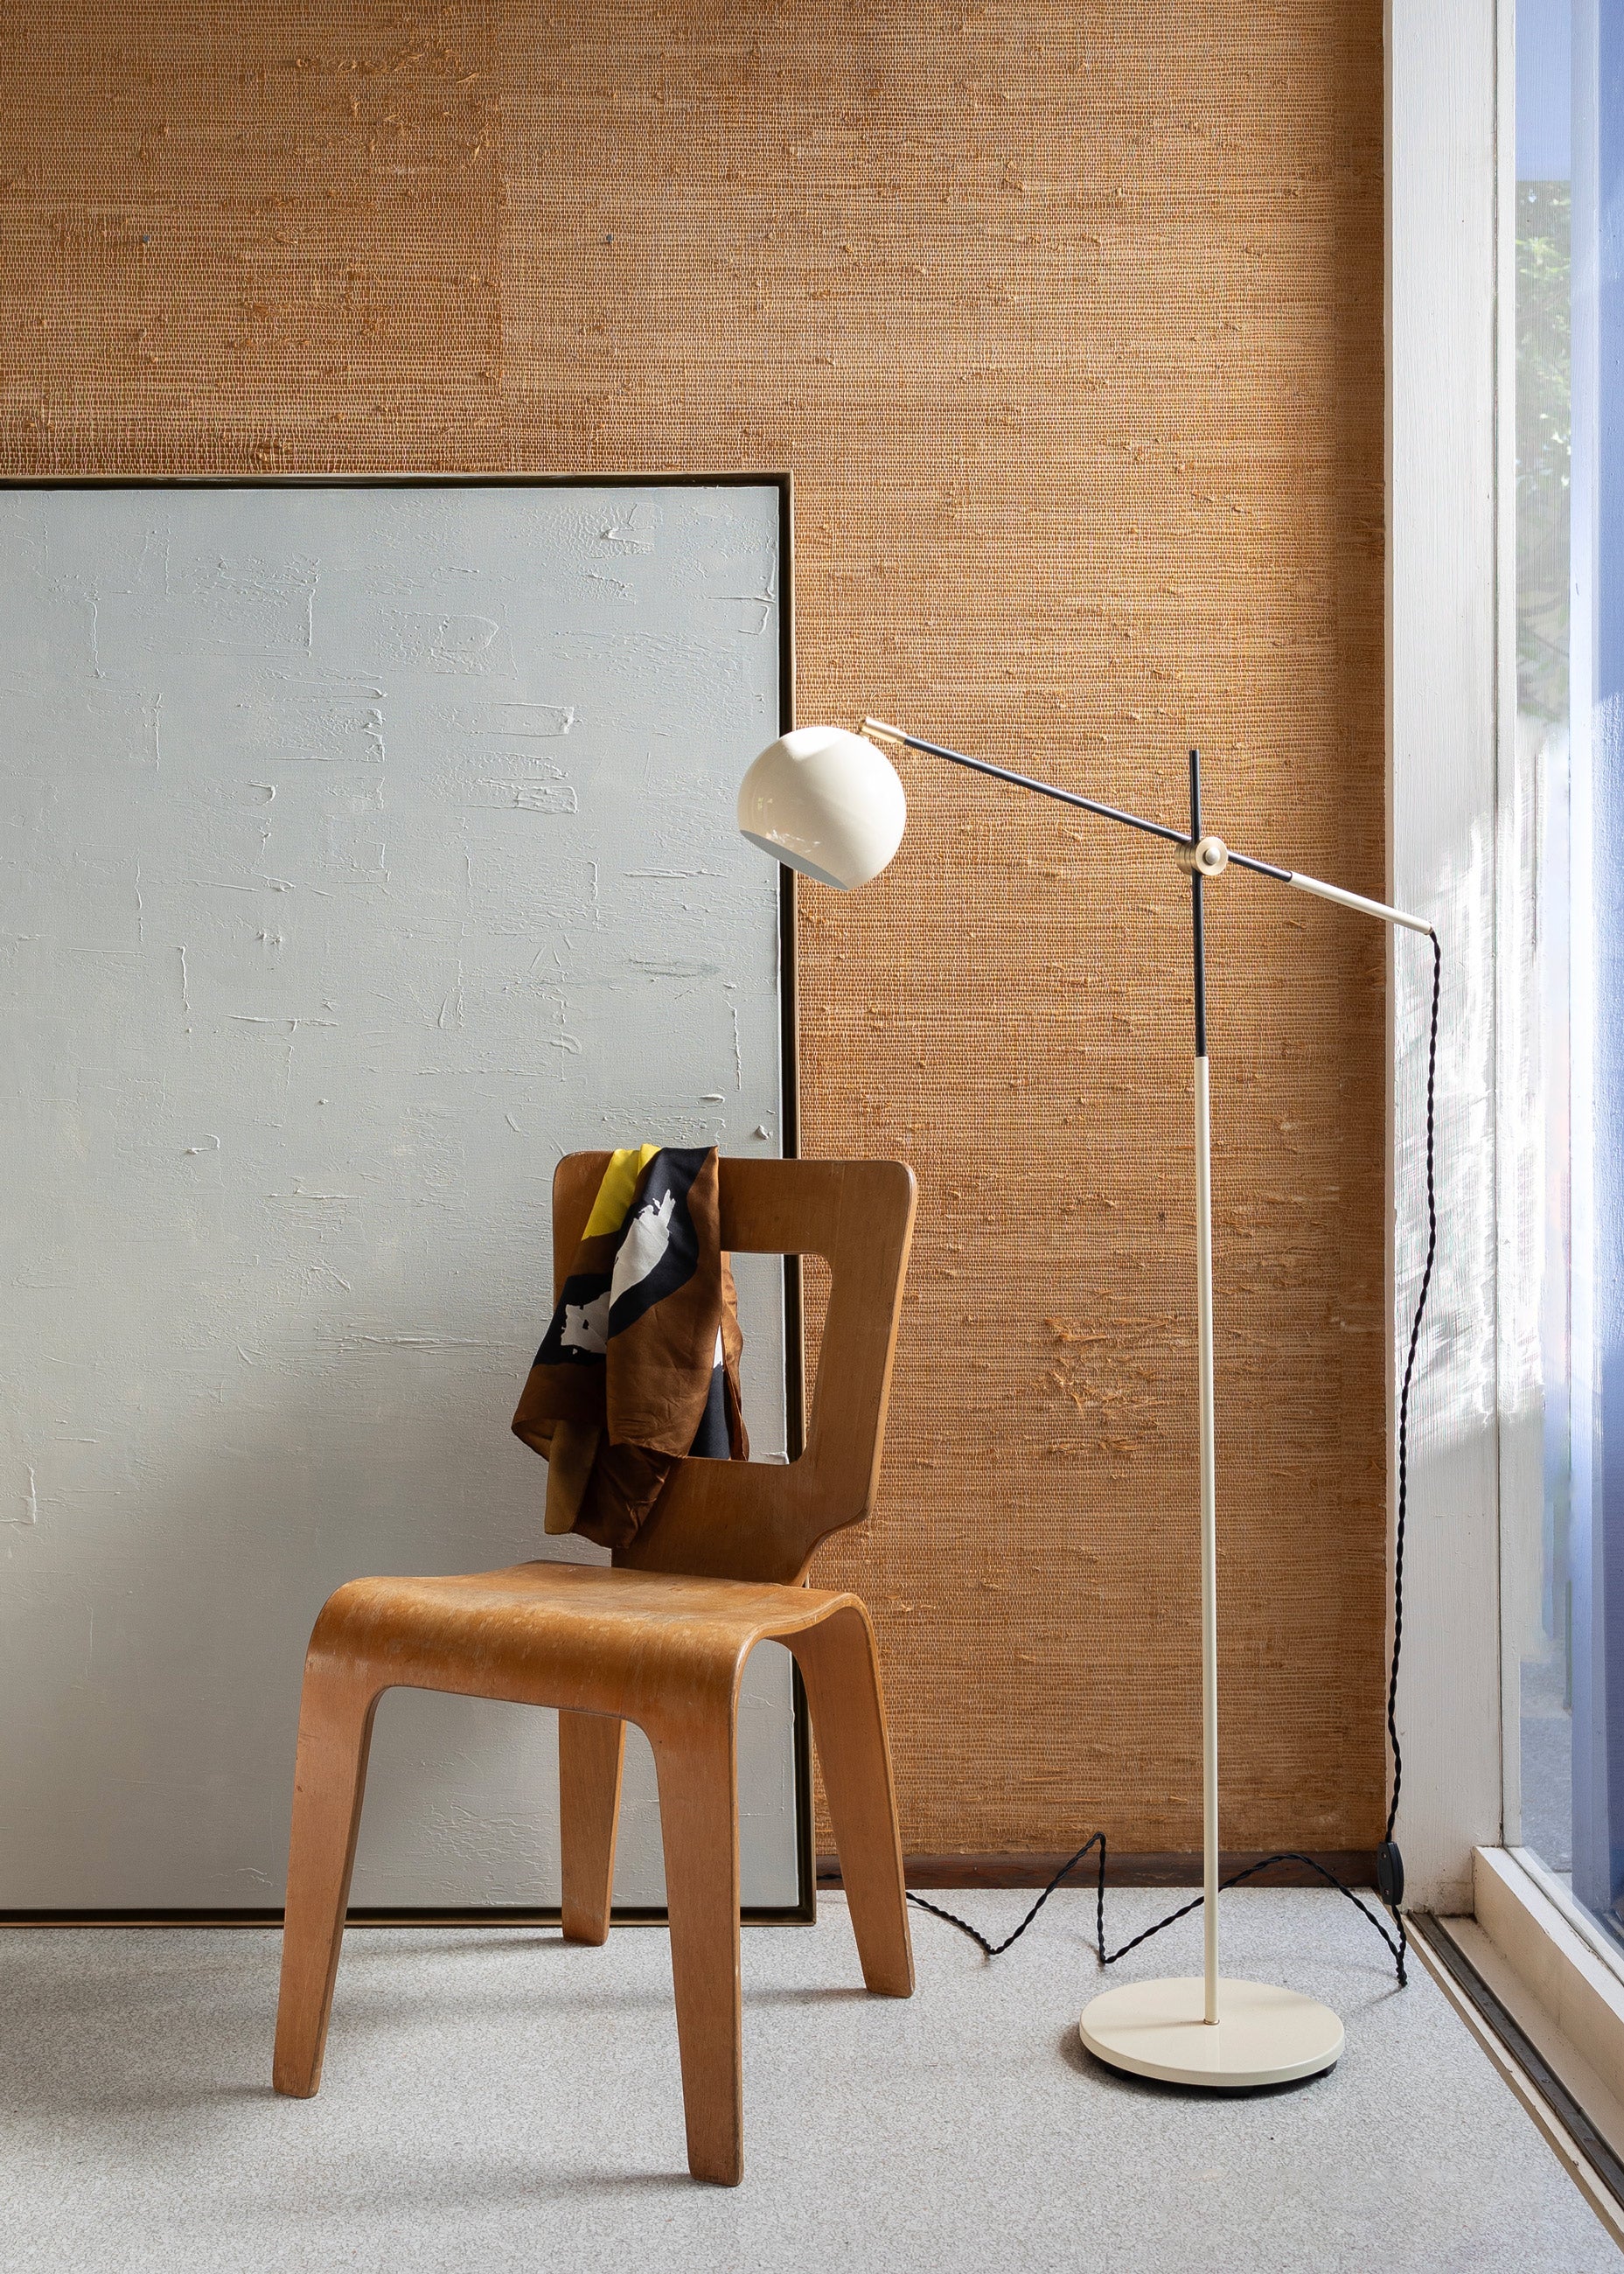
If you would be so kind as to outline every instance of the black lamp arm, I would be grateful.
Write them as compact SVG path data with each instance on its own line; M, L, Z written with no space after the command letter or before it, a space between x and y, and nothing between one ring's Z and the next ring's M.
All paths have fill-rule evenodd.
M911 749L1077 808L1178 847L1193 877L1212 878L1231 865L1266 877L1387 922L1435 938L1434 928L1425 919L1309 876L1237 852L1217 838L1201 836L1196 754L1192 753L1192 832L1186 832L916 737L875 718L867 718L862 730L874 740Z

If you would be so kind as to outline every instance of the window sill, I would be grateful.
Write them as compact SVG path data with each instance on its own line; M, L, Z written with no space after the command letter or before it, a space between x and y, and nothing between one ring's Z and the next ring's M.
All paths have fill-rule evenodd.
M1536 1861L1513 1849L1479 1848L1473 1856L1474 1916L1439 1922L1445 1932L1614 2157L1624 2163L1624 1964L1604 1936Z
M1564 1881L1550 1871L1534 1852L1522 1846L1514 1846L1497 1852L1507 1856L1620 1983L1624 1984L1624 1943L1610 1935L1576 1901Z
M1558 2036L1584 2061L1624 2112L1624 1969L1603 1933L1531 1857L1525 1863L1521 1850L1477 1849L1473 1856L1475 1926Z

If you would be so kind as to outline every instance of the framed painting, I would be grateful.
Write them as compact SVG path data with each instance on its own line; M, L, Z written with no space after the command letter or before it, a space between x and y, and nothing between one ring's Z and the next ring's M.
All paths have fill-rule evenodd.
M6 1585L0 1595L0 1695L11 1735L0 1767L0 1912L261 1917L280 1909L303 1648L320 1601L352 1575L481 1569L591 1547L543 1535L544 1469L508 1424L551 1304L550 1178L566 1151L653 1140L761 1156L794 1149L790 907L779 876L736 835L733 796L752 753L790 723L789 493L786 478L40 482L0 487L0 691L7 873L4 1241L11 1295L0 1324ZM355 1881L355 1916L545 1916L558 1901L556 1756L550 1714L399 1690L380 1709ZM754 1917L805 1916L812 1896L805 1732L787 1657L775 1646L753 1660L740 1744L744 1899ZM756 1457L789 1457L801 1424L794 1266L741 1258L746 1405ZM659 1915L664 1894L652 1761L634 1731L615 1894L623 1913Z

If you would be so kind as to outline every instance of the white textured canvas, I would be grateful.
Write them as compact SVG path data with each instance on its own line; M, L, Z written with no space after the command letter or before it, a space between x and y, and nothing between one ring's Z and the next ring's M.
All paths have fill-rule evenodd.
M733 832L735 785L780 720L780 493L774 486L483 486L19 489L0 493L0 779L5 959L0 1339L0 1908L261 1907L282 1900L302 1648L324 1595L357 1573L469 1570L593 1547L543 1538L544 1466L508 1428L550 1300L549 1181L564 1151L650 1139L778 1154L781 1109L777 872ZM360 1905L536 1903L557 1900L556 1770L552 1715L398 1691L381 1706L353 1899ZM796 1881L787 1660L758 1653L743 1718L745 1899L791 1903ZM782 1452L785 1420L780 1268L742 1261L748 1416L757 1453ZM652 1764L634 1732L617 1898L660 1900Z

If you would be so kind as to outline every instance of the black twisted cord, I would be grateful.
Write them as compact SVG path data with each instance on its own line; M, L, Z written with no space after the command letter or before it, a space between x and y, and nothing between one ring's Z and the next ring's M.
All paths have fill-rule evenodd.
M908 1890L906 1901L955 1927L980 1946L989 1960L997 1957L1020 1938L1055 1891L1092 1848L1099 1847L1100 1857L1096 1901L1096 1945L1103 1960L1104 1937L1103 1912L1106 1834L1096 1830L1056 1871L1018 1926L1002 1941L995 1945L966 1921Z
M1398 1413L1393 1640L1387 1700L1387 1727L1393 1758L1393 1777L1382 1848L1391 1855L1402 1781L1402 1758L1396 1722L1396 1702L1402 1653L1403 1562L1408 1495L1409 1406L1420 1337L1436 1255L1435 1127L1436 1066L1441 989L1441 945L1435 932L1429 932L1434 960L1430 1014L1425 1122L1426 1254L1410 1332ZM1104 1912L1107 1839L1103 1831L1095 1831L1059 1869L1011 1933L995 1945L966 1920L911 1891L906 1901L957 1929L976 1943L989 1961L1000 1955L1024 1934L1050 1897L1090 1850L1098 1849L1094 1944L1100 1965L1109 1966L1167 1927L1204 1906L1203 1893L1110 1952L1106 1949ZM1221 1881L1221 1889L1232 1887L1278 1864L1290 1862L1307 1867L1344 1896L1377 1931L1394 1958L1399 1987L1406 1984L1408 1938L1402 1913L1402 1867L1392 1895L1382 1894L1396 1931L1396 1939L1357 1894L1313 1856L1284 1850L1259 1860Z
M1392 1783L1383 1845L1391 1849L1402 1784L1402 1756L1396 1721L1396 1703L1402 1652L1404 1555L1408 1497L1408 1452L1410 1402L1418 1345L1436 1257L1437 1225L1435 1174L1436 1067L1441 984L1441 943L1432 931L1433 972L1430 1016L1425 1121L1425 1180L1428 1245L1414 1314L1399 1404L1397 1442L1397 1478L1393 1593L1393 1638L1387 1703L1387 1725L1393 1764ZM1399 1906L1402 1882L1388 1905L1399 1936L1401 1980L1407 1936Z
M1167 1927L1204 1907L1205 1894L1198 1895L1110 1952L1105 1947L1104 1908L1107 1841L1104 1832L1096 1831L1054 1875L1024 1918L1005 1939L995 1945L966 1921L909 1890L907 1902L955 1927L979 1946L989 1961L1003 1954L1026 1931L1049 1899L1086 1854L1097 1847L1095 1948L1100 1965L1109 1966ZM1244 1867L1220 1882L1221 1890L1230 1888L1282 1862L1305 1865L1344 1896L1378 1931L1394 1958L1401 1987L1406 1983L1403 1928L1398 1920L1400 1940L1395 1942L1380 1919L1353 1891L1315 1857L1297 1851L1282 1851Z

